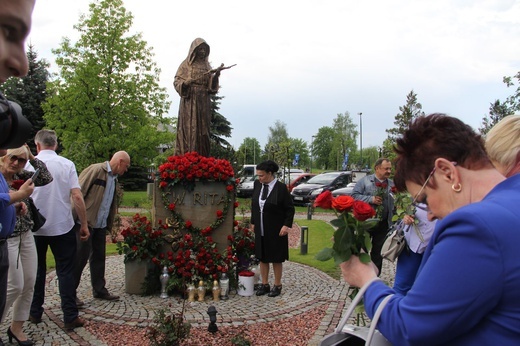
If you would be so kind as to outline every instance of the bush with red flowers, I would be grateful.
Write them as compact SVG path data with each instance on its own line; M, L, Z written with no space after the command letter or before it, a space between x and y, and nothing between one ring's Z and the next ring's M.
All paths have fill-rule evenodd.
M254 231L242 224L235 221L235 227L232 235L228 235L228 239L231 243L233 252L237 257L249 259L255 252L255 236Z
M149 261L160 251L161 247L164 243L163 238L163 231L160 229L153 229L150 220L148 220L146 216L140 216L139 214L135 214L132 219L131 225L123 230L122 231L123 241L119 241L116 246L119 254L124 254L124 263L135 260L140 261ZM167 227L161 223L161 224L162 229Z
M324 191L315 199L314 206L326 209L332 208L335 212L338 218L331 221L332 225L337 228L334 233L334 239L332 248L326 248L322 250L316 255L316 260L325 261L334 258L336 263L339 264L349 259L351 255L358 255L363 263L368 263L370 259L369 253L371 249L371 240L368 230L374 226L378 220L372 219L375 215L374 209L368 204L359 200L355 200L350 196L344 196L332 197L331 191Z

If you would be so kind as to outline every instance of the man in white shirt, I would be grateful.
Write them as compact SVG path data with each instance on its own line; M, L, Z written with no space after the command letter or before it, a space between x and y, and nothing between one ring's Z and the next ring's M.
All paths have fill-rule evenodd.
M50 247L56 262L56 271L59 282L59 289L64 317L65 329L72 329L83 326L85 321L78 316L78 308L75 301L76 293L75 278L74 273L77 248L76 237L78 230L82 241L88 240L89 232L86 220L86 210L79 183L75 166L73 162L60 156L55 152L58 145L55 131L42 129L36 134L35 139L38 154L37 158L45 163L54 179L50 184L36 188L32 196L34 202L46 219L46 223L34 234L38 257L38 266L34 294L30 312L30 321L34 323L41 322L45 292L46 262L46 251ZM71 197L82 226L75 226L72 212Z

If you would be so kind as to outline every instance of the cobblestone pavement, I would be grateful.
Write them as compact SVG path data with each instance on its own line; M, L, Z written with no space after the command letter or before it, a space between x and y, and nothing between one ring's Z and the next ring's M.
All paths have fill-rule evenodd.
M208 295L204 302L188 303L184 316L195 327L208 325L209 319L207 312L209 306L214 305L218 311L216 324L238 326L244 324L282 319L295 316L322 305L326 305L326 313L313 338L309 341L309 345L317 345L320 339L333 331L350 301L347 296L349 288L343 280L337 280L312 267L287 261L284 265L284 287L282 295L273 299L266 296L242 297L231 291L230 300L213 302ZM80 316L89 321L94 321L145 327L152 321L155 310L171 303L173 309L181 310L181 306L172 298L163 299L158 296L144 297L125 293L125 285L123 256L107 256L106 275L107 287L110 292L121 296L119 301L108 301L93 299L90 288L90 272L85 269L77 296L86 303L85 308L80 310ZM27 322L25 326L25 333L39 345L107 345L83 328L77 328L69 333L63 329L62 315L55 271L50 271L47 276L45 311L41 323L37 325ZM393 279L395 270L393 264L385 261L382 278L390 283ZM6 341L5 332L11 319L11 312L0 326L3 340Z

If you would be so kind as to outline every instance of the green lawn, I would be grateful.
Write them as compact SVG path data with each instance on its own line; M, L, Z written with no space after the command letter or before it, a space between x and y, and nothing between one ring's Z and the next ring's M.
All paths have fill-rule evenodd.
M323 221L317 220L295 219L295 221L300 227L307 226L309 234L308 237L308 244L307 254L302 255L299 247L289 250L289 259L291 261L307 265L316 268L337 279L340 278L340 271L338 266L336 266L333 259L323 262L319 261L314 258L317 253L326 247L331 247L332 243L331 239L333 235L334 229L331 225Z
M125 191L122 200L121 207L142 208L150 209L152 206L152 200L147 195L147 191Z
M47 263L47 270L50 270L55 268L55 261L52 252L49 247L47 251L46 261ZM107 244L106 247L106 254L109 255L117 254L116 244Z

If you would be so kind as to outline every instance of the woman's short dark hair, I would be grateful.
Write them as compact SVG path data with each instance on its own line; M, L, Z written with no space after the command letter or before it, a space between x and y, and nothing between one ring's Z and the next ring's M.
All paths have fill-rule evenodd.
M415 119L401 137L396 140L394 151L398 154L395 163L395 173L394 182L398 190L402 191L406 190L406 180L422 186L433 168L436 159L441 158L454 162L459 166L472 170L477 170L485 168L492 168L493 166L486 153L483 138L468 125L456 118L440 113L436 113L426 116L421 116Z
M267 172L275 173L278 172L279 168L279 167L274 161L270 160L267 160L260 163L256 166L256 170L261 170Z

